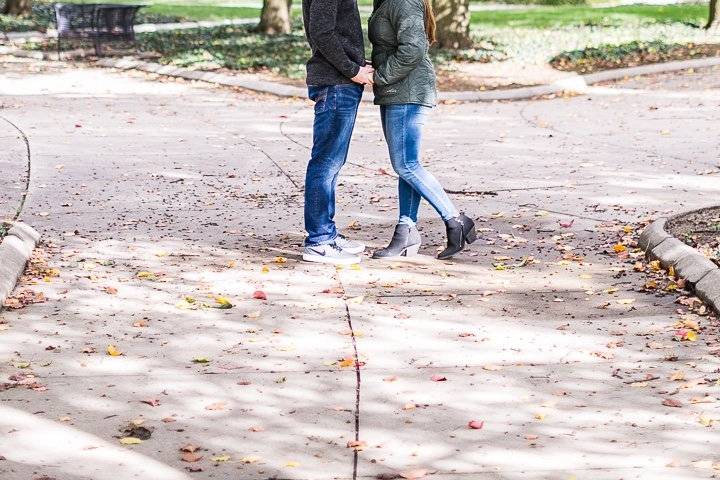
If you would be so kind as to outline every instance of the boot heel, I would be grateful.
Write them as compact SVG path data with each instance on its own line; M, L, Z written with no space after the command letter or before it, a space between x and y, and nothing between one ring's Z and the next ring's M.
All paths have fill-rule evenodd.
M466 232L464 237L467 244L471 244L477 240L477 235L476 230L474 224L467 233Z
M405 249L404 256L408 257L417 256L420 248L421 244L417 244L409 246Z

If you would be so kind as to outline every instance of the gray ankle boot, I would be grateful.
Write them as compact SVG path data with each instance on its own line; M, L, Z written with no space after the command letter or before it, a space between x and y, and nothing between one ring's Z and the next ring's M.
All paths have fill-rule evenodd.
M390 243L387 247L374 251L373 258L388 258L404 256L409 257L417 254L421 244L421 237L416 227L403 224L397 224L393 237Z

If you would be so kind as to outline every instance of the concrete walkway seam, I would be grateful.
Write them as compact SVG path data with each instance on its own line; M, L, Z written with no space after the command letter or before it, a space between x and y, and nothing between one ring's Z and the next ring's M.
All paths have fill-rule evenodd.
M439 101L483 102L509 100L522 100L545 95L561 94L565 92L586 93L593 84L635 76L679 71L694 68L704 68L720 65L720 56L696 59L670 62L609 70L585 75L573 75L550 84L510 89L503 89L479 92L469 91L439 92ZM127 58L117 59L103 58L93 63L98 66L123 70L136 70L190 80L197 80L224 86L238 87L257 92L270 94L281 97L300 98L307 97L307 88L260 80L243 79L231 74L217 73L210 71L201 71ZM0 53L21 57L43 60L55 60L58 55L9 47L0 47ZM373 102L372 93L365 93L362 101Z
M40 234L30 226L21 222L16 222L9 231L0 244L0 311L5 301L15 288L18 280L22 274L29 259L40 238Z
M665 230L665 226L670 219L666 218L661 218L649 225L642 233L638 242L639 246L650 260L659 260L664 268L673 267L677 276L686 280L689 288L693 289L696 295L716 312L720 313L720 269L716 264L693 248L671 235Z

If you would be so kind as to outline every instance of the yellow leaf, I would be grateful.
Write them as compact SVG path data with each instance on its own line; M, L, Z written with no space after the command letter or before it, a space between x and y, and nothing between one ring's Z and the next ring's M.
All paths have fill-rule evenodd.
M352 358L346 358L336 363L341 367L349 367L354 365L355 364L355 360Z
M619 243L613 246L613 250L617 253L625 252L627 249L628 248L624 245Z
M130 445L139 444L143 442L141 439L134 437L124 437L120 439L120 443L124 445Z
M616 293L619 289L615 287L611 287L613 288L610 288L605 291L607 294L611 294Z
M296 461L290 461L285 464L286 468L287 467L293 468L301 466L300 465L300 463Z
M257 462L260 460L260 457L252 455L248 455L250 456L245 456L240 459L241 464L242 463L249 464Z
M145 271L141 271L137 273L137 277L141 279L146 279L151 280L156 278L155 274L151 272Z
M282 256L276 256L273 260L273 262L279 264L283 264L287 262L287 258Z
M671 265L668 269L668 276L673 277L675 277L675 271L674 266Z
M211 457L211 461L216 462L226 462L230 460L230 455L224 454L223 455L219 455Z
M655 260L653 261L652 261L648 264L650 268L654 271L660 271L661 269L661 265L659 260Z
M116 346L112 345L108 345L106 351L108 355L113 356L118 356L122 355L122 353Z
M209 358L205 357L194 357L192 361L194 363L204 364L210 362Z
M269 266L265 265L261 268L261 272L264 273L269 273L270 269Z
M356 270L357 271L361 270L361 267L358 263L350 265L350 269L352 270Z
M534 416L535 419L539 421L543 421L544 420L546 415L543 413L536 413Z
M684 339L690 341L696 341L697 339L697 333L694 331L690 330L685 334Z
M711 427L715 421L714 419L708 417L703 414L704 415L700 415L699 419L699 423L704 426L707 427Z
M633 226L627 225L623 227L623 229L624 233L628 234L633 232L634 230Z
M218 308L223 309L229 309L233 307L233 304L226 297L218 296L213 297L218 305L217 309Z

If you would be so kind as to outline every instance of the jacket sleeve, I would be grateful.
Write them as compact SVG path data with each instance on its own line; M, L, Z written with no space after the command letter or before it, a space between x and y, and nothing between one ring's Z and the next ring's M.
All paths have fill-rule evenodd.
M384 86L396 83L407 77L423 59L428 49L428 42L425 30L424 7L421 0L403 0L389 9L389 19L392 27L396 34L397 48L395 52L388 56L383 64L375 66L376 70L374 77L375 85Z
M322 55L329 62L346 77L352 78L358 74L360 66L349 58L343 47L341 42L336 33L337 9L337 0L313 0L309 8L308 30L307 35L313 45Z

